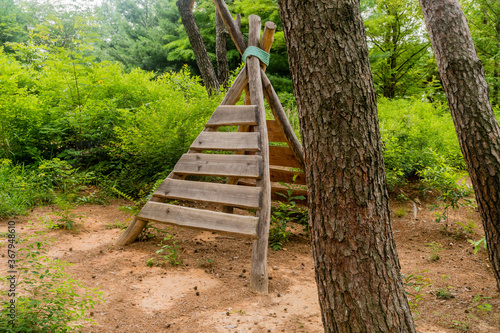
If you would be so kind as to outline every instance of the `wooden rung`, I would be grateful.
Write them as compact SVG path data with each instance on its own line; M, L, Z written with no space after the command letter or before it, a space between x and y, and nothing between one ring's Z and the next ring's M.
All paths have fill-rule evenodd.
M256 179L261 177L262 164L262 160L261 156L253 155L230 155L226 154L222 155L208 154L192 154L184 154L175 166L173 172L177 174L206 176L225 177L252 178Z
M306 178L304 173L302 172L296 172L288 170L281 169L275 168L270 168L270 181L273 182L280 182L292 184L306 185ZM295 181L294 179L295 176Z
M236 234L257 238L256 230L258 221L258 217L222 213L168 204L149 201L143 208L136 218L144 220L202 229L214 231L226 232Z
M206 125L207 127L214 126L232 126L243 125L241 126L257 125L257 106L251 105L224 105L218 107L209 120Z
M270 158L269 164L271 165L289 167L302 168L301 164L300 164L289 147L270 146L269 153L269 160Z
M154 197L173 199L199 201L220 204L227 206L232 206L253 209L258 209L261 189L257 187L240 186L234 185L212 183L193 181L166 179L154 193Z
M268 133L268 141L271 142L287 142L285 137L280 128L276 120L266 120Z
M190 148L202 150L219 150L242 151L260 151L260 139L259 137L260 133L256 132L206 132L202 132L193 143Z

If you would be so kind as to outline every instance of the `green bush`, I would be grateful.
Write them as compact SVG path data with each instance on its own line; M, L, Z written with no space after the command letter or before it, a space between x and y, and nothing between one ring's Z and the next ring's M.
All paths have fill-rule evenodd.
M408 100L391 100L380 97L378 103L380 129L384 146L384 157L388 182L390 188L404 183L407 179L418 175L418 172L435 163L435 158L429 152L429 148L438 155L443 157L446 164L458 169L464 169L465 167L452 120L447 107L437 103L427 103L416 99Z
M15 163L34 164L40 159L49 160L56 158L70 162L72 166L95 171L100 177L107 176L111 181L109 186L116 186L126 192L136 194L141 188L167 173L199 133L223 96L219 95L209 98L198 77L192 76L186 66L178 73L167 73L157 78L154 73L135 69L126 74L117 63L103 62L98 63L78 52L57 48L50 48L34 68L27 57L19 56L20 61L0 50L0 140L0 158L9 158ZM17 45L17 53L23 53L24 48ZM32 45L34 53L39 47Z
M78 198L78 191L83 190L87 184L95 180L93 173L79 171L71 166L68 162L56 158L51 160L41 160L38 165L34 164L27 166L20 164L14 165L11 160L5 159L0 159L0 217L5 217L25 214L36 205L49 204L59 197L61 200L76 201Z
M161 99L152 101L128 113L123 123L115 128L116 138L114 145L115 158L125 162L118 176L118 187L127 193L137 195L141 185L152 183L172 169L182 154L186 153L192 143L199 134L221 100L222 96L208 97L204 88L199 82L199 78L191 76L186 66L181 72L164 74L155 81L158 86L162 87L162 94Z
M0 218L4 218L10 216L26 214L33 206L50 203L53 199L52 186L32 168L25 167L21 165L13 165L11 160L4 159L0 159Z
M12 243L23 247L17 250L16 264L19 274L16 279L16 309L14 325L9 324L10 316L9 302L5 302L0 311L0 326L3 332L9 333L34 332L72 332L81 330L81 324L74 322L78 320L91 321L87 316L87 312L101 299L101 293L94 289L88 289L80 282L74 279L65 270L71 264L55 259L50 259L47 254L47 248L49 241L45 239L32 241L28 239L21 243ZM0 295L9 300L7 288L2 288ZM2 283L12 283L5 277L1 277Z
M473 194L472 187L465 183L464 179L464 172L460 172L447 164L444 157L429 149L427 155L432 163L418 172L422 178L422 182L424 189L436 191L439 195L436 200L441 203L434 208L442 208L444 211L436 213L436 222L445 221L445 229L446 231L449 225L448 216L448 209L456 210L460 207L471 207L475 205L469 197Z

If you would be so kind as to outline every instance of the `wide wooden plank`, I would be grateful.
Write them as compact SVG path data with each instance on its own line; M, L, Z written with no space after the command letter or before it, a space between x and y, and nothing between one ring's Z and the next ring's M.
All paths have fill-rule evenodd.
M270 168L270 178L271 182L280 182L292 184L306 185L306 178L304 173L302 172L298 172L287 170L275 168Z
M201 132L190 148L198 150L219 150L242 151L260 151L260 142L259 133L253 132L248 133L240 132Z
M158 188L154 193L154 197L173 199L199 201L226 205L244 208L259 209L260 188L256 187L241 186L233 185L181 180L166 179Z
M266 120L268 133L268 141L271 142L287 142L286 138L282 132L276 120Z
M282 166L289 167L302 168L301 164L296 158L292 151L289 147L271 146L269 148L269 165Z
M253 155L234 155L198 154L184 154L175 166L173 172L178 174L206 176L223 177L240 177L257 179L261 177L262 164L262 160L261 156Z
M137 217L144 220L170 224L187 227L238 234L256 238L257 234L256 230L258 221L257 217L221 213L207 210L203 210L168 204L149 201L143 208Z
M242 126L257 125L257 107L252 105L220 105L216 110L206 124L206 126L236 126L240 125Z

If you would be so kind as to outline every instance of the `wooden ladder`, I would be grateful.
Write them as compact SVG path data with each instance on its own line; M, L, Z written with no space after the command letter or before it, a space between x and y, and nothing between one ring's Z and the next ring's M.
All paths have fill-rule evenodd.
M149 221L240 235L254 239L250 276L251 288L263 293L268 293L267 255L272 193L283 192L283 188L271 187L271 181L291 183L298 178L298 184L305 183L304 173L284 168L303 168L302 148L287 119L275 91L264 72L265 68L255 56L249 56L246 64L207 123L204 129L192 144L188 152L181 157L170 174L162 183L131 224L117 240L115 245L125 245L133 242ZM259 16L250 15L249 46L258 46L261 26ZM268 21L262 37L261 47L268 53L271 46L275 25ZM222 211L187 207L168 202L177 200L218 205ZM226 184L200 181L204 177L226 177ZM264 97L266 98L276 120L266 120ZM255 216L233 214L233 208L240 208L255 211ZM225 132L220 130L229 126L238 126L238 132ZM287 143L289 147L269 146L269 141ZM239 100L245 90L245 105L235 105ZM199 180L186 180L193 177Z

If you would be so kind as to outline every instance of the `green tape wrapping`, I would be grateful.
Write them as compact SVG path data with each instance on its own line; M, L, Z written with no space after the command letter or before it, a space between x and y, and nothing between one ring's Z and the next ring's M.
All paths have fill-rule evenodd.
M246 63L246 58L249 56L254 56L256 57L267 66L269 65L270 59L270 54L266 52L258 47L253 46L249 46L245 51L242 57L243 58L243 62Z

